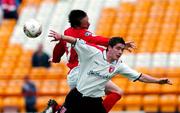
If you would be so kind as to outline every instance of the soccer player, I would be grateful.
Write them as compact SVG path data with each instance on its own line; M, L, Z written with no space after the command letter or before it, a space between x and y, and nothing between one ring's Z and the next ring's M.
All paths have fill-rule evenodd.
M88 16L87 16L86 12L85 12L81 10L72 10L69 15L69 20L71 27L65 30L64 34L68 36L78 37L79 38L84 40L91 45L97 48L102 49L96 45L106 46L105 47L108 45L109 38L107 38L100 36L95 36L89 31L88 30L90 24L88 20ZM71 45L62 40L55 46L53 53L53 57L52 62L56 63L60 62L60 60L63 54L66 52L68 60L68 61L67 65L70 69L69 73L67 77L67 81L70 87L72 88L76 87L79 70L78 61L78 56L74 48L71 48ZM108 96L104 99L103 104L105 107L107 112L111 111L110 110L114 105L121 97L122 93L122 90L116 85L111 81L109 81L106 85L105 90L107 95ZM135 47L133 43L131 42L129 42L125 44L125 49L131 51L131 49Z
M118 74L124 75L126 77L134 81L134 82L138 80L139 81L147 83L168 84L172 84L170 80L166 78L155 78L150 76L146 74L140 73L132 69L125 64L120 60L121 54L122 56L124 49L125 51L125 41L120 37L113 37L113 38L109 40L108 46L106 50L101 50L94 47L88 44L84 41L82 39L76 38L70 36L66 36L60 35L54 31L51 30L49 37L55 38L51 41L63 40L69 42L73 48L74 48L78 55L80 64L79 69L79 74L77 83L76 88L72 89L66 97L64 106L62 108L60 112L61 113L105 113L107 112L103 106L101 97L105 95L105 86L108 81L114 76Z

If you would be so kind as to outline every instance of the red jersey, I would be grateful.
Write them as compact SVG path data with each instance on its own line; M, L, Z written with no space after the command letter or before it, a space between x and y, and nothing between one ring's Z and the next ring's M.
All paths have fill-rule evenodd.
M107 46L108 44L109 39L101 36L93 36L91 32L90 32L85 29L76 29L71 27L67 29L66 29L64 33L64 35L71 36L77 38L83 39L84 40L89 44L99 49L103 49L96 45ZM60 62L60 60L64 53L66 52L68 60L67 66L71 69L77 66L78 64L78 56L76 52L72 47L71 49L71 45L69 43L65 43L67 42L61 40L58 44L57 43L53 51L53 59L52 61L56 63L59 62Z

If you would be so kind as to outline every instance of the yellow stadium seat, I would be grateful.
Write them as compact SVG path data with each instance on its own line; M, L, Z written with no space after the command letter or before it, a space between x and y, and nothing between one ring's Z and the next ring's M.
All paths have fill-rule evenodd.
M144 111L149 112L157 112L158 111L159 103L159 96L157 95L145 95L143 99L143 105Z
M131 111L136 110L138 110L136 111L141 110L142 106L142 96L138 95L128 95L130 96L126 96L125 101L124 99L125 109Z
M170 95L162 95L160 98L160 110L163 112L175 112L176 111L177 101L177 96L173 94L168 94Z

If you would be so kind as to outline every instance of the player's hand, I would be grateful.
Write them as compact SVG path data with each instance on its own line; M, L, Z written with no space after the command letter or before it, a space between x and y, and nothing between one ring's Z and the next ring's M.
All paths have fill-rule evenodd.
M125 46L125 50L129 50L127 51L132 52L132 49L136 49L136 44L135 46L134 42L130 41L125 43L126 45Z
M62 39L62 36L56 32L52 30L50 30L50 32L48 36L49 37L53 37L55 39L51 40L51 42L56 41L58 41Z
M172 85L171 81L167 78L160 78L158 82L160 84L167 84Z

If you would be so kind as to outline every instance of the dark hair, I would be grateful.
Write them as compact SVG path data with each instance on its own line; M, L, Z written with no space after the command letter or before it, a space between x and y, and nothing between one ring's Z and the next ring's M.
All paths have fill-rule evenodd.
M83 18L87 16L86 12L85 12L81 10L72 10L69 15L69 20L71 27L75 27L80 26L81 23L80 22Z
M123 38L121 37L112 37L109 41L108 45L112 47L113 47L117 44L120 43L125 45L125 42Z

